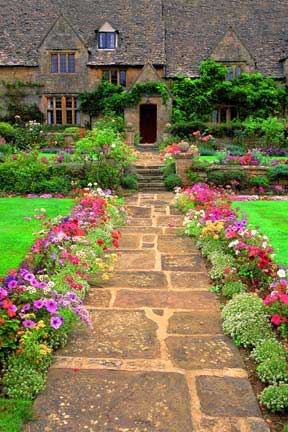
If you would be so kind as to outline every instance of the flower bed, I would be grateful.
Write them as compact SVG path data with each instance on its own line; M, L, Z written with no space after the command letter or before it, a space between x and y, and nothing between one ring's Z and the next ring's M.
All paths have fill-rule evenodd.
M260 396L261 403L274 412L288 411L288 391L287 354L285 348L288 331L288 282L286 277L287 271L276 264L273 260L273 250L269 243L269 239L258 231L247 228L247 219L239 219L236 211L232 209L231 205L234 195L226 191L213 188L201 182L183 191L178 190L176 196L177 206L186 214L184 222L186 235L196 238L198 246L204 255L211 263L210 275L215 284L214 291L230 299L223 309L224 331L232 337L238 346L243 346L252 350L252 357L257 365L257 373L261 381L268 385Z
M31 400L43 389L48 368L51 363L53 350L65 345L70 331L77 322L90 326L89 314L83 305L83 300L89 288L87 277L91 274L107 279L112 269L116 254L104 254L110 246L118 247L120 233L116 228L122 224L125 218L125 213L121 206L123 200L106 194L98 188L97 192L91 191L79 199L70 216L45 223L44 227L21 266L18 270L11 270L3 280L0 289L0 359L3 369L2 383L4 395L14 399Z

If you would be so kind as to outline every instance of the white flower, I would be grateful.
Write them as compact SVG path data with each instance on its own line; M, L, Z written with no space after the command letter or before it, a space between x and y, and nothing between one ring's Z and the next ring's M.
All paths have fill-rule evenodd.
M281 279L286 277L286 273L285 270L281 269L279 270L278 270L277 274L280 279L281 277Z
M253 236L257 235L258 231L257 233L257 230L252 230L251 233Z
M53 288L55 285L56 284L52 281L49 281L47 285L48 285L49 288Z
M92 183L90 183L89 182L88 187L92 187Z

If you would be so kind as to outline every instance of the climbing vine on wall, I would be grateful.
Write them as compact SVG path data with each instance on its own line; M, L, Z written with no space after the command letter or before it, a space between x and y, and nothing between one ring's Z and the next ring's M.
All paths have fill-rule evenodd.
M148 97L156 94L161 96L164 104L168 103L169 97L169 92L165 84L161 82L153 82L141 83L134 85L131 89L127 90L120 86L112 84L108 81L103 80L100 85L96 87L93 91L81 93L79 97L81 105L81 110L85 113L91 116L97 116L100 114L123 114L124 108L139 105L142 97L146 96Z
M1 81L1 95L4 102L3 106L1 106L2 113L1 117L6 120L14 121L15 116L20 116L23 121L35 120L40 121L42 120L42 114L39 109L37 103L25 103L24 98L31 95L36 97L40 95L40 90L42 85L36 82L27 82L18 80L14 82Z

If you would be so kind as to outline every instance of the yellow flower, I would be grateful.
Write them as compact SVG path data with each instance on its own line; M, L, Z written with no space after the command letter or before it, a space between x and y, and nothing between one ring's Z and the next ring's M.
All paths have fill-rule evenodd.
M39 329L47 327L46 326L46 325L43 320L41 320L37 323L36 328Z
M105 273L103 273L102 276L103 281L108 281L110 278L109 274Z
M46 355L51 353L52 352L51 348L48 347L48 346L44 344L40 344L39 346L40 350L40 354L42 355Z

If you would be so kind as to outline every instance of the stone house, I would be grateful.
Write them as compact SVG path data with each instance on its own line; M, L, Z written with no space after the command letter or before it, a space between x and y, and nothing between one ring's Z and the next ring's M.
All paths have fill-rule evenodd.
M284 81L288 76L288 38L287 29L288 15L287 0L224 0L220 2L213 0L99 0L8 0L1 3L0 18L1 25L0 46L0 80L2 84L2 94L1 109L5 110L3 86L16 81L31 85L31 91L25 94L24 102L35 102L43 113L46 121L51 124L84 124L87 120L79 108L78 94L85 90L93 89L104 78L128 88L137 82L173 79L178 74L194 77L199 74L199 64L203 59L212 58L227 65L227 78L231 79L243 71L258 71ZM142 136L142 142L154 142L160 139L170 118L171 102L164 104L158 95L148 98L143 98L138 106L125 112L127 123ZM228 121L234 116L231 107L222 107L216 115L215 121ZM32 88L36 82L38 91Z

